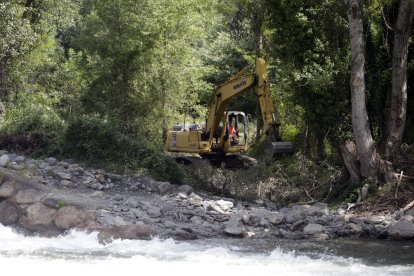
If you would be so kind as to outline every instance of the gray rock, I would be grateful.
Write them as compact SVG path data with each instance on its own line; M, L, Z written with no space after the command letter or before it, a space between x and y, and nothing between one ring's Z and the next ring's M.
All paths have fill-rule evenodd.
M178 193L177 196L178 199L187 199L188 197L186 194L182 193Z
M72 175L68 173L60 172L56 172L57 177L58 176L62 179L66 180L70 180L72 179Z
M0 150L0 156L5 155L3 154L8 154L8 151L6 150Z
M57 213L56 209L51 208L39 202L33 204L26 209L26 216L23 217L23 223L26 227L31 228L36 225L42 225L47 226L51 224L53 220L56 213Z
M401 219L406 220L412 222L414 221L414 216L410 215L403 215L405 216L401 217Z
M279 230L279 231L282 236L283 237L287 239L295 240L302 239L304 238L304 234L302 233L298 233L292 232L282 229Z
M323 226L319 224L310 223L304 227L303 232L306 235L313 235L323 233L325 230Z
M197 225L201 225L203 223L202 219L198 216L193 216L190 220L193 224Z
M18 220L20 215L20 213L17 207L5 200L1 202L0 203L0 223L6 226L15 224Z
M211 201L209 202L205 202L205 206L207 210L213 211L218 213L219 214L223 214L227 213L223 211L215 202Z
M299 210L292 210L285 214L285 219L287 223L292 223L299 220L303 219L305 217L304 212L305 211Z
M0 190L0 197L6 198L7 197L11 196L14 192L15 191L14 182L6 180L2 185L1 183Z
M148 216L151 218L157 218L161 216L162 214L161 215L161 210L157 207L150 207L147 211Z
M360 225L364 223L364 221L362 217L356 217L352 216L349 218L349 222Z
M98 217L97 218L98 223L102 226L112 226L116 225L115 216L111 215L109 211L105 210L100 210L100 213Z
M67 187L73 186L73 183L71 181L67 180L61 180L60 183L62 186L66 186Z
M241 226L233 224L230 224L226 226L224 230L224 233L234 236L243 236L245 232L245 228Z
M91 196L96 197L101 197L105 194L104 193L103 191L96 191L92 193Z
M72 170L80 168L81 167L77 164L71 164L68 166L69 167L67 168Z
M321 233L313 235L313 239L317 241L324 241L329 240L329 235L325 233Z
M380 224L384 222L384 218L380 216L377 216L373 215L375 216L370 216L363 219L364 222L368 224Z
M203 198L202 198L196 194L195 193L191 193L188 202L193 205L198 206L202 206L203 204L203 200L204 202Z
M167 228L173 228L173 229L177 227L177 224L169 220L168 220L164 222L164 227Z
M101 184L106 183L106 179L104 175L102 174L99 174L95 175L95 177Z
M284 220L285 216L282 214L278 213L274 213L268 217L270 223L274 225L278 225L282 223Z
M49 157L51 158L48 158L45 160L48 164L53 166L54 165L57 163L57 159L53 157Z
M59 209L54 219L56 226L62 229L70 229L74 227L85 227L96 224L96 213L92 211L83 209L79 207L73 206L65 206Z
M269 227L269 221L267 219L263 218L261 218L258 224L258 226L263 227L267 227L265 228Z
M400 219L388 229L388 235L393 239L410 239L414 237L414 224L410 221L407 220L403 218Z
M109 173L105 173L105 175L106 177L111 179L115 181L120 181L122 180L122 176L117 174Z
M151 239L152 235L154 235L158 232L154 228L144 225L139 225L132 225L116 226L103 229L98 235L99 242L102 244L110 243L115 239L134 239L147 240Z
M307 215L310 216L318 216L329 215L329 212L328 207L326 203L316 203L307 208L306 211Z
M23 156L17 156L14 161L15 162L18 164L22 163L26 161L26 158Z
M58 163L58 165L63 167L67 169L68 167L69 169L69 163L64 161L62 161Z
M8 155L5 154L1 156L0 159L0 165L1 167L5 167L10 160Z
M15 162L15 160L17 156L16 154L12 153L10 154L8 154L9 160L11 162Z
M59 206L59 205L63 204L63 201L57 199L52 197L45 197L47 198L43 198L41 202L42 203L47 206L53 208L58 208ZM62 207L61 205L60 207Z
M410 215L414 217L414 208L412 208L408 210L405 212L405 215Z
M349 228L351 233L353 234L357 234L357 235L361 233L363 229L362 228L359 224L352 223L348 223L347 226Z
M190 185L182 185L178 187L177 191L178 193L182 193L188 195L192 193L193 192L194 192L193 186L192 188Z
M250 216L247 214L243 214L241 219L244 224L249 224L249 222Z
M224 211L228 211L234 207L234 206L233 202L229 201L226 201L221 199L221 200L216 201L216 203L220 209Z
M171 190L172 185L168 182L158 182L157 189L158 193L162 195L169 193Z
M21 189L23 190L19 190L15 197L11 200L18 204L29 204L41 201L41 200L45 195L46 194L42 191L37 190L33 189Z
M148 216L146 212L138 209L136 208L134 208L130 210L133 214L135 217L136 218L141 219L148 218Z

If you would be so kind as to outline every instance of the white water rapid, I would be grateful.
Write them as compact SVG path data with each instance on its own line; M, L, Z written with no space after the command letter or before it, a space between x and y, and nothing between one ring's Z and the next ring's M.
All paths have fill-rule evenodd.
M233 275L241 276L292 275L392 275L414 275L414 266L410 264L384 265L368 264L361 259L350 257L344 257L323 253L309 254L286 250L277 246L270 249L252 249L251 244L245 247L242 240L232 243L228 243L224 240L218 240L191 242L180 242L172 240L161 240L155 239L147 241L116 240L109 244L103 245L98 242L97 233L89 233L73 231L63 236L53 238L27 237L17 233L11 229L0 224L0 267L1 275L46 275L61 276L68 275L75 276L91 275L95 276L110 275L116 276L131 275L206 275L210 276Z

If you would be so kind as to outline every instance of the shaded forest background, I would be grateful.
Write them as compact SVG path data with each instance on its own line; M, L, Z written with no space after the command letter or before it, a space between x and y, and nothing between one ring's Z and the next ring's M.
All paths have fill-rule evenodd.
M346 6L341 0L282 0L278 1L256 0L198 1L190 0L11 0L0 2L0 94L1 106L0 146L13 151L32 155L70 157L90 163L131 170L143 170L176 183L210 184L234 194L253 186L245 197L256 196L275 201L324 200L354 200L364 185L378 192L379 179L364 179L351 185L341 157L341 144L353 139L351 112L350 70L351 50ZM296 142L296 155L274 163L264 159L258 168L241 172L210 168L189 173L164 152L163 140L168 129L178 121L203 121L209 101L215 87L243 67L253 62L257 55L264 57L268 64L272 94L275 100L284 140ZM385 134L392 86L392 59L394 32L400 1L386 0L364 1L364 21L366 97L368 114L373 139L379 146ZM390 159L396 172L414 175L411 165L414 139L414 121L412 89L414 66L413 43L409 43L407 72L408 80L407 117L402 145ZM253 93L247 93L231 106L258 119L258 105ZM263 156L260 140L251 153Z

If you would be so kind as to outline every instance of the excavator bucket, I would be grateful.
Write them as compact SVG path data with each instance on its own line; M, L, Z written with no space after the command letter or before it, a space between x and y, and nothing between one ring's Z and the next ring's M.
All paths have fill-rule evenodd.
M292 142L272 142L273 156L275 157L287 155L291 155L293 154L294 146Z

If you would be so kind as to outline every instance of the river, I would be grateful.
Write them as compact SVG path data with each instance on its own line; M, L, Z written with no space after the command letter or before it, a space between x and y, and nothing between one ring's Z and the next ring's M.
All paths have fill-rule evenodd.
M349 240L322 242L274 240L260 241L242 239L204 240L187 242L154 239L149 241L129 240L116 240L106 245L98 243L97 233L91 233L72 231L65 235L54 238L26 237L0 224L0 268L2 275L29 275L52 275L56 276L73 275L128 275L235 275L263 276L268 275L396 275L414 275L414 244L382 241L353 241Z

